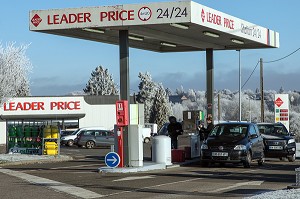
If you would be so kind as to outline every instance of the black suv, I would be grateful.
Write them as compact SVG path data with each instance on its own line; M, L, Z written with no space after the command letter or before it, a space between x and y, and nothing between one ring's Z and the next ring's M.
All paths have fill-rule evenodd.
M257 160L259 166L264 163L264 146L263 139L259 132L257 125L252 123L242 122L229 122L227 123L221 123L216 125L209 134L207 139L203 143L201 146L201 165L206 166L210 163L218 162L222 164L227 163L243 163L245 168L249 168L252 160Z
M280 158L281 161L284 158L288 158L289 162L294 162L296 157L296 145L294 137L293 137L295 134L288 132L288 131L284 125L285 124L279 123L257 123L259 130L263 137L265 146L265 153L266 157L273 158Z

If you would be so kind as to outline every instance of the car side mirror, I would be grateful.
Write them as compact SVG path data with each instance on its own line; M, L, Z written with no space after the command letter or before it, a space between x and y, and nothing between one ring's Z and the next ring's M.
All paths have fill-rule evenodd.
M253 139L258 137L258 135L256 134L251 134L250 137L250 139Z
M290 137L291 136L295 136L296 134L293 132L289 132Z

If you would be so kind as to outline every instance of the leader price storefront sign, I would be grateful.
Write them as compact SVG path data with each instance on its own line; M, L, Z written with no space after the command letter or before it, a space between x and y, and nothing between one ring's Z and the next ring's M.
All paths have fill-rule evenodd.
M83 97L37 97L39 98L33 97L25 97L23 98L16 98L9 100L3 104L0 110L1 115L22 115L27 114L25 115L36 114L59 114L61 113L66 114L83 113L84 101Z

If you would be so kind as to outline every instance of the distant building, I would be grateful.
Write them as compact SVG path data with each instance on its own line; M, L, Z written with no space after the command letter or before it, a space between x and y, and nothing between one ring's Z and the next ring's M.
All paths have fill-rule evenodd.
M175 104L176 103L180 103L180 105L183 101L189 99L184 95L170 95L169 97L169 101Z

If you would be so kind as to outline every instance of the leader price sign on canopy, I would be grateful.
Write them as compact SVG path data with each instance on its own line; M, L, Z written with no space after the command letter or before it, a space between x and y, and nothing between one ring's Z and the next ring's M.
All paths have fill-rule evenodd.
M130 4L111 6L85 7L79 8L56 9L46 10L34 10L30 12L30 30L37 31L66 36L85 39L107 43L118 44L118 31L125 29L129 30L130 47L163 52L204 50L208 48L217 49L242 49L265 48L279 47L279 33L246 21L230 15L191 1L178 1L173 2ZM210 37L206 35L216 36L217 38Z

